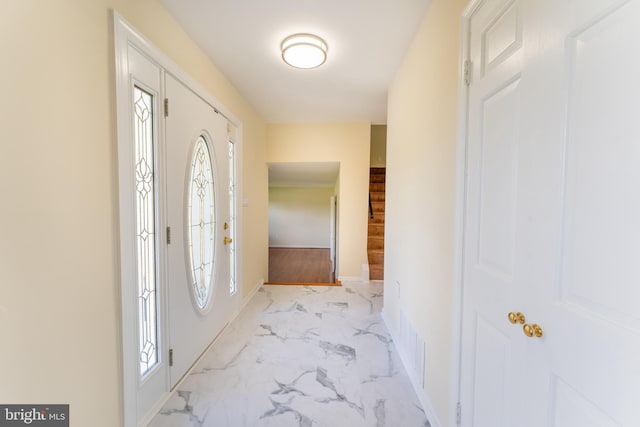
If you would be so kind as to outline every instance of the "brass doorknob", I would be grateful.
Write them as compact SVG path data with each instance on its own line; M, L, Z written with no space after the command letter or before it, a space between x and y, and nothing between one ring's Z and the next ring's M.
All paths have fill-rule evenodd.
M508 313L508 318L510 322L510 323L514 324L518 323L523 324L525 323L525 316L523 313L519 312L512 312Z
M541 338L543 335L543 331L541 327L539 325L535 324L531 325L527 324L523 324L523 331L526 336L530 337L534 337Z
M232 243L232 238L230 238L227 236L225 236L223 240L223 241L225 245L228 244Z

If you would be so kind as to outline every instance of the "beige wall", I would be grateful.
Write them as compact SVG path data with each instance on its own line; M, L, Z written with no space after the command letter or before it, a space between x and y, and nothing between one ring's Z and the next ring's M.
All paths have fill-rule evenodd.
M269 247L330 248L331 198L334 194L333 186L329 188L317 187L270 187L269 192Z
M340 162L338 213L338 265L340 277L361 277L362 267L367 264L367 225L370 131L370 123L364 122L355 123L310 123L288 124L268 124L267 129L267 163L284 162Z
M386 153L387 131L387 125L371 125L371 140L370 163L370 167L386 167Z
M467 0L433 0L409 51L390 88L388 110L386 235L385 246L385 292L384 309L393 326L397 331L400 309L404 312L424 341L426 347L425 392L443 426L455 424L449 417L452 329L451 321L453 266L456 124L459 41L459 17ZM397 280L400 284L400 298L393 286Z
M70 403L72 426L114 427L122 424L119 338L118 225L112 24L112 6L204 86L244 123L244 193L250 204L243 209L245 230L244 286L246 295L267 272L267 171L265 161L265 126L263 121L155 0L68 0L58 1L24 0L0 2L0 47L5 59L2 66L0 121L0 218L3 228L0 238L0 403Z

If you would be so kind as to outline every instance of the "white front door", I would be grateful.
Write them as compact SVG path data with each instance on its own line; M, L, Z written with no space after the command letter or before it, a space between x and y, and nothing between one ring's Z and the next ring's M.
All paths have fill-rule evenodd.
M230 208L229 145L226 119L211 106L193 92L168 74L166 80L166 95L169 106L166 121L167 223L170 228L170 242L168 246L169 334L171 387L173 388L223 328L235 309L235 296L230 293Z
M478 427L567 427L612 426L635 427L640 425L640 194L640 129L637 125L640 114L640 56L636 54L640 36L640 0L489 0L476 2L468 15L469 58L472 63L468 103L463 290L463 325L461 378L462 425Z

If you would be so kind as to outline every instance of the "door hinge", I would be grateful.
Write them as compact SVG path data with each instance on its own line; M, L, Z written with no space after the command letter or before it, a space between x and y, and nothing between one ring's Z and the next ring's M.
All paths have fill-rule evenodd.
M169 366L172 367L173 365L173 349L170 348L169 351Z
M464 81L466 86L470 86L471 82L471 80L472 62L470 60L466 60L464 63L464 68L463 72L464 76Z
M166 240L167 244L171 244L171 227L167 226L166 229Z
M462 403L458 402L456 408L456 424L457 426L461 426L462 422L462 411L461 404Z
M164 116L167 117L168 117L169 113L169 102L168 98L165 98L164 101Z

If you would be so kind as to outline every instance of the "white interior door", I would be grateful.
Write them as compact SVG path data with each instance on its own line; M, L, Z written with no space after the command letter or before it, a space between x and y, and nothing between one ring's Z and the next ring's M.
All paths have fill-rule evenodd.
M519 195L518 181L520 161L519 139L522 113L522 28L518 26L518 4L504 0L485 1L470 18L470 47L473 64L473 83L469 92L468 155L467 161L468 175L465 223L463 346L462 384L463 420L465 425L472 426L503 427L522 426L519 415L525 409L519 407L519 396L515 393L528 379L524 361L513 356L519 353L526 354L525 343L518 331L512 329L506 319L509 311L527 311L520 305L525 286L520 279L521 243L516 239L519 208L522 199Z
M229 190L229 151L226 119L193 92L168 74L166 80L166 96L169 101L169 113L166 120L167 162L167 223L171 230L170 242L168 246L169 310L169 343L172 362L170 370L171 384L173 388L223 328L235 309L235 297L230 293Z
M530 427L640 426L639 390L640 378L640 267L640 193L636 190L640 179L640 132L637 123L640 112L640 56L634 54L640 41L640 0L536 0L489 0L476 2L469 14L469 56L472 66L468 105L464 259L463 264L463 326L461 380L462 425L480 427ZM523 323L508 321L509 312L524 314Z

